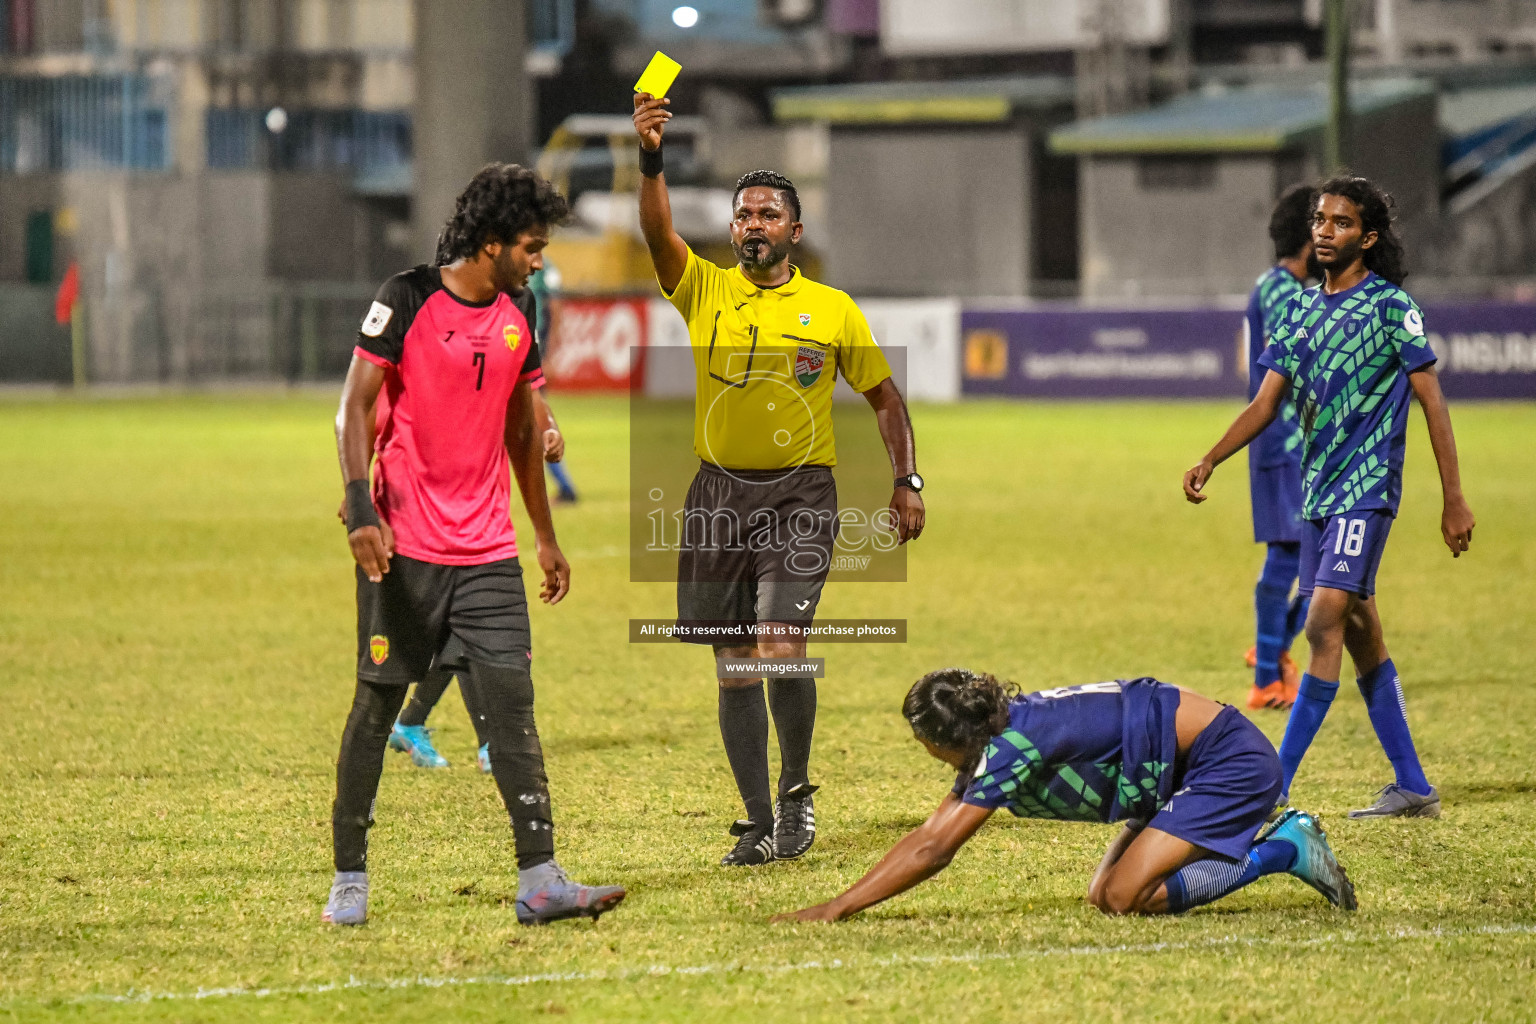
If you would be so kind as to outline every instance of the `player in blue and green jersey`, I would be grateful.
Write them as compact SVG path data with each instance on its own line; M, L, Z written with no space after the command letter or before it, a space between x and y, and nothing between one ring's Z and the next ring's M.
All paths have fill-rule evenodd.
M1385 644L1374 597L1376 573L1400 497L1410 392L1423 408L1442 483L1442 537L1455 556L1468 549L1475 521L1462 492L1451 420L1434 369L1436 357L1426 341L1421 310L1399 286L1404 277L1402 248L1391 223L1391 198L1365 178L1335 177L1318 188L1312 231L1315 259L1324 272L1324 284L1294 297L1259 363L1268 370L1259 392L1212 450L1184 476L1185 497L1198 504L1214 468L1248 443L1274 419L1287 392L1294 395L1303 427L1303 514L1308 523L1302 548L1301 592L1313 594L1305 629L1312 653L1279 750L1286 792L1338 689L1344 648L1348 648L1373 727L1396 774L1371 806L1351 812L1351 817L1438 816L1441 801L1423 773L1407 723L1400 679Z
M833 900L776 918L797 921L839 921L914 886L941 870L996 809L1007 808L1014 816L1124 824L1089 883L1088 901L1107 914L1175 914L1220 898L1267 874L1288 872L1306 881L1337 906L1355 909L1354 890L1313 816L1291 810L1258 835L1280 789L1279 762L1267 738L1234 708L1151 678L1111 681L1018 695L1015 688L988 675L952 668L930 673L914 684L903 703L903 714L927 752L960 772L953 787L926 822L903 839L858 882Z
M1302 528L1300 451L1303 437L1294 401L1285 398L1277 418L1248 447L1252 516L1255 542L1266 544L1266 558L1254 591L1256 642L1246 658L1255 675L1247 703L1250 708L1287 708L1294 703L1301 671L1288 652L1306 617L1307 596L1290 594L1299 573ZM1256 397L1266 371L1258 361L1281 321L1286 305L1300 292L1309 273L1313 195L1310 186L1298 185L1286 190L1273 209L1268 230L1277 263L1259 277L1249 299L1243 330L1249 375L1248 399Z

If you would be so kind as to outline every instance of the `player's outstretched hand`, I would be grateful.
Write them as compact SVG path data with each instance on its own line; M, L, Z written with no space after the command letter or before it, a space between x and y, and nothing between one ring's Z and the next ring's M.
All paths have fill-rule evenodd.
M394 554L395 546L393 531L382 519L379 526L363 526L349 533L348 541L355 559L371 582L381 582L383 575L389 571L389 561Z
M1472 511L1464 499L1458 495L1452 499L1447 500L1443 508L1441 525L1443 539L1455 557L1459 557L1459 553L1469 550L1473 531L1476 524Z
M1208 461L1203 460L1184 474L1183 481L1183 488L1186 499L1191 503L1197 504L1206 501L1208 496L1202 493L1204 486L1209 479L1214 470L1214 466Z
M903 543L920 536L925 524L925 507L919 493L905 486L895 489L888 507L891 517L892 527L898 534L899 542Z
M540 598L544 603L552 605L559 603L566 595L570 588L570 567L557 544L551 541L537 543L537 558L544 577L540 590Z
M836 922L838 918L837 913L830 903L825 903L791 912L781 913L772 917L769 923L801 923Z
M544 458L547 463L559 463L563 458L565 446L563 436L558 429L551 428L543 432L543 450Z
M635 93L634 98L634 111L632 119L643 148L653 151L661 147L664 124L673 116L666 108L671 101L665 98L659 99L648 93Z

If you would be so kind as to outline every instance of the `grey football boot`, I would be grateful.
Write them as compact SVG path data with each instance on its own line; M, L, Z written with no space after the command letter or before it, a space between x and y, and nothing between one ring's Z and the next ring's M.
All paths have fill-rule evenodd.
M368 880L366 872L337 872L330 893L328 901L322 913L322 922L339 925L361 925L367 920Z
M1348 818L1353 819L1394 817L1423 818L1439 818L1441 811L1441 801L1435 788L1431 787L1428 795L1419 795L1394 783L1386 786L1378 792L1375 802L1367 807L1348 811Z

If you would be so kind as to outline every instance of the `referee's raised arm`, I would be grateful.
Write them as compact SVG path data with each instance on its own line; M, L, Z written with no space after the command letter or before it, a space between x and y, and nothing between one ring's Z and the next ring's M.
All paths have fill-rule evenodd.
M673 228L669 201L663 176L662 136L665 123L673 115L666 109L671 100L656 98L648 93L635 93L633 121L640 140L640 160L642 176L639 193L640 222L660 286L669 294L677 289L687 265L688 247Z

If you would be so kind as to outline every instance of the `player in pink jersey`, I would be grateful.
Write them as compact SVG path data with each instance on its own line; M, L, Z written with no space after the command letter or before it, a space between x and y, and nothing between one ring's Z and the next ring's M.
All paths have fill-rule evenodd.
M566 200L532 171L515 165L491 164L478 173L459 197L440 246L443 266L418 266L385 282L363 322L337 415L338 448L345 486L348 540L357 563L358 684L342 740L333 824L336 875L322 919L335 924L362 924L368 907L367 837L387 739L410 682L421 679L450 641L462 652L484 716L496 782L511 817L519 868L517 919L526 924L604 913L624 899L622 887L587 887L571 881L555 862L548 786L534 716L529 623L515 532L510 520L509 458L535 537L543 601L558 604L569 588L569 568L554 539L530 386L542 376L531 327L514 300L540 262L551 229L569 215ZM369 416L384 397L376 438ZM375 447L378 454L371 488L367 472Z

